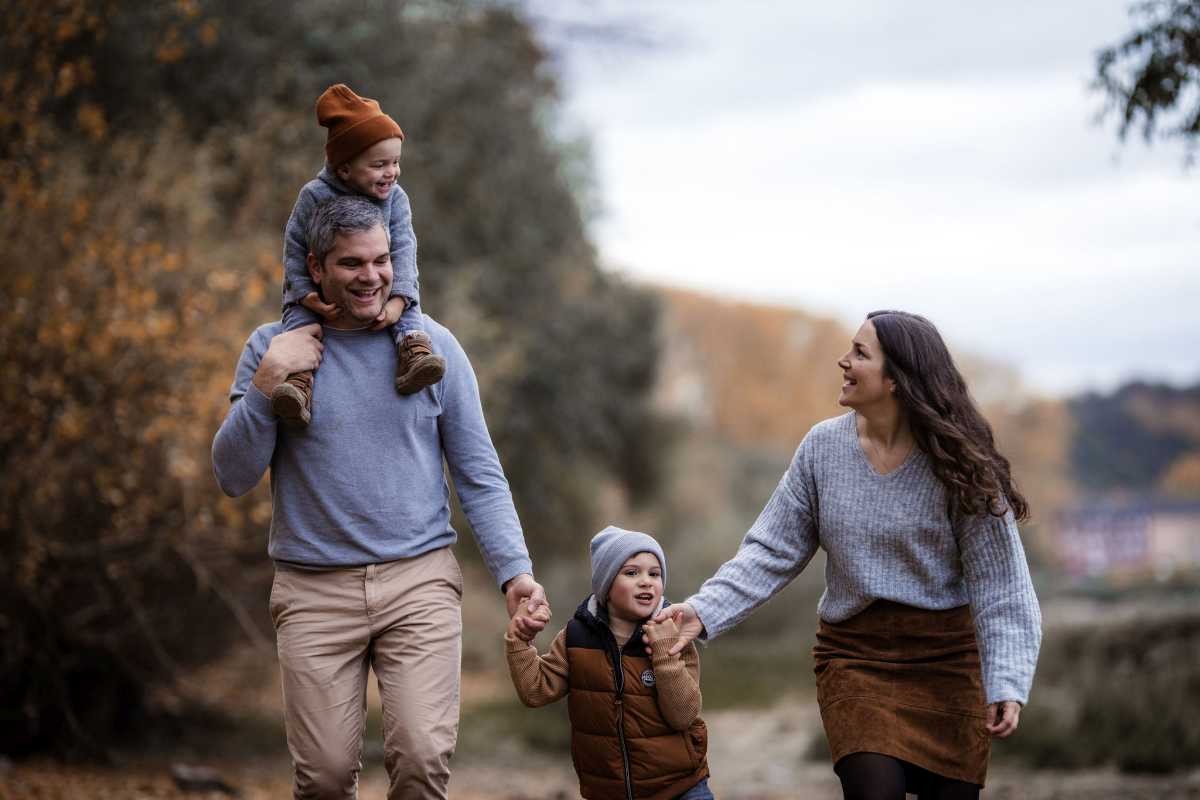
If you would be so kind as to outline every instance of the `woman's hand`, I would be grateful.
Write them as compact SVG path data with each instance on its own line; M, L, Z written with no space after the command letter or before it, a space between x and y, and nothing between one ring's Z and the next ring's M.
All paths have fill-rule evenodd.
M687 603L672 604L662 610L653 618L652 623L661 623L671 619L678 628L678 640L668 651L668 655L675 655L682 651L688 644L704 632L704 627L694 608ZM649 644L650 640L644 634L643 639Z
M990 735L996 738L1007 738L1015 732L1018 726L1021 704L1015 701L1001 701L989 705L987 711L987 730Z

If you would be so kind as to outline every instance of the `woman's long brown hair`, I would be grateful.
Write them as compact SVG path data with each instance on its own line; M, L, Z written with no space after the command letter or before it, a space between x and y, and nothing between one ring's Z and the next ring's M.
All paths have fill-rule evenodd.
M930 459L933 472L945 487L949 513L975 517L985 512L1000 517L1010 508L1018 520L1028 519L1029 503L1013 483L1009 461L996 450L992 428L972 400L965 382L936 327L924 317L901 311L885 310L869 313L866 318L873 323L884 357L884 375L896 382L896 397L905 413L918 445Z

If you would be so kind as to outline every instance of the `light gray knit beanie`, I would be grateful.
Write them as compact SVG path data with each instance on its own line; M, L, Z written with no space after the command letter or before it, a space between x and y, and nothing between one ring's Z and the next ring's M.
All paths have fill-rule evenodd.
M642 552L648 552L656 556L660 565L663 585L665 590L667 575L667 566L665 556L659 543L652 537L645 533L630 531L610 525L595 535L590 544L592 590L598 604L602 606L606 604L608 593L616 576L626 561L631 557Z

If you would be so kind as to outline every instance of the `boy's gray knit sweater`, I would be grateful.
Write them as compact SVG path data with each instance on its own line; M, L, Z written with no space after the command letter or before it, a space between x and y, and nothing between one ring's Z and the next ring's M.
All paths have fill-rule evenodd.
M827 552L826 588L817 608L822 619L831 623L847 620L878 598L939 611L969 603L974 618L987 702L1027 701L1041 641L1041 615L1012 513L1003 518L984 516L951 523L944 488L931 470L927 456L916 447L900 467L882 476L869 465L858 441L854 411L814 426L800 445L786 473L736 553L687 601L697 612L710 638L737 624L797 576L820 546Z
M285 228L284 237L284 280L283 303L285 311L309 293L318 291L308 272L306 258L309 251L306 228L316 208L328 201L340 196L353 195L369 200L380 207L388 226L393 274L391 296L401 295L419 303L419 285L416 257L416 240L412 225L412 214L408 197L398 184L394 185L388 197L383 200L356 192L343 182L326 165L317 176L302 187ZM312 312L300 307L297 320L285 319L285 328L290 329L320 319Z
M486 427L474 372L461 346L448 330L426 316L425 327L450 366L443 381L407 397L397 393L392 382L397 352L388 332L325 330L323 355L314 384L314 411L310 425L303 429L287 429L271 411L271 402L251 381L272 338L283 331L279 322L261 326L250 336L239 362L231 392L231 407L213 442L213 466L219 485L228 495L239 496L253 488L270 467L273 508L268 554L276 560L322 568L358 566L412 557L456 543L443 458L485 561L499 585L532 568L508 484Z

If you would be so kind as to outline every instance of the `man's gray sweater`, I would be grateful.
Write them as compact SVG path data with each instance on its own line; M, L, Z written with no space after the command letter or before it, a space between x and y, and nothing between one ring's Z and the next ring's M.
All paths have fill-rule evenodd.
M425 316L426 329L449 364L443 381L408 397L397 393L393 384L397 351L388 332L324 330L324 355L314 380L312 422L304 429L286 428L272 412L270 400L251 382L271 339L283 330L280 322L261 326L250 336L239 362L230 395L232 406L213 442L213 468L222 490L235 497L252 490L270 466L273 512L268 552L276 560L317 567L360 566L416 556L454 543L458 537L450 522L449 488L443 469L443 457L486 563L499 585L532 569L510 491L483 417L475 374L457 339L445 328Z
M915 447L901 467L881 476L869 464L858 441L854 411L815 425L800 445L786 473L736 553L687 601L697 612L711 638L737 624L800 574L819 546L826 551L825 588L817 613L830 624L846 620L880 598L925 609L942 610L969 604L974 618L987 702L1027 701L1041 641L1041 616L1017 528L1011 513L1002 518L987 515L953 522L948 515L945 489L931 470L927 456Z

